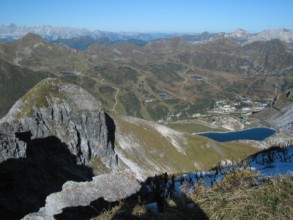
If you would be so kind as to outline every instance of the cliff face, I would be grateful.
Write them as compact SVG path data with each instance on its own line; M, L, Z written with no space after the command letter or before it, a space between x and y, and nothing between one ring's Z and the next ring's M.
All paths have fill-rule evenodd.
M103 111L100 102L84 90L74 85L55 79L46 79L41 82L20 99L16 103L5 117L0 122L0 133L2 133L0 141L5 143L1 145L1 153L0 162L10 158L25 157L25 146L30 139L44 138L50 136L54 136L60 139L61 142L67 145L71 153L77 157L77 163L88 165L92 158L99 156L101 160L107 167L112 168L116 166L115 155L113 143L113 134L109 133L108 129L113 127L113 121ZM9 148L5 147L8 143L15 147Z
M7 160L7 159L14 158L18 158L25 157L26 153L26 148L27 146L25 142L21 141L17 138L14 136L9 135L1 133L0 134L0 163ZM9 125L6 124L6 125L1 124L1 129L3 129L2 127L5 127L6 131L9 130Z
M282 131L289 131L287 132L293 131L293 90L290 90L286 92L281 94L276 95L272 103L261 112L257 115L262 121L264 121L269 124L276 129Z
M24 96L18 100L5 117L0 120L0 174L1 178L0 191L0 216L5 219L19 219L32 212L36 212L44 205L47 196L62 189L62 185L70 180L76 182L91 181L94 174L92 163L97 164L105 169L101 171L95 173L100 174L110 170L117 170L117 157L114 150L114 138L115 126L113 120L103 112L100 102L84 90L74 85L55 79L47 79L40 82ZM77 199L77 204L81 201Z

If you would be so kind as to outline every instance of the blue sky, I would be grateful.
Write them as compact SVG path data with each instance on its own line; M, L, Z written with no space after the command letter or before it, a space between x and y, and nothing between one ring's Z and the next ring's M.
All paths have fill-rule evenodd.
M92 30L117 31L133 31L150 32L154 31L163 32L204 32L202 31L217 32L224 31L226 32L233 31L239 27L251 32L258 32L266 29L275 28L284 28L293 29L293 0L0 0L0 24L6 24L14 23L18 25L25 25L30 26L48 24L55 26L61 26L82 27Z

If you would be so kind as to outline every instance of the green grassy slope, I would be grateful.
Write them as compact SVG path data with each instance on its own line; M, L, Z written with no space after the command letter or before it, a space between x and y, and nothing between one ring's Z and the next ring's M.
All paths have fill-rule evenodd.
M157 173L161 173L166 172L170 173L185 172L197 170L206 170L214 166L222 160L225 159L235 160L242 159L258 150L247 144L235 142L236 143L218 143L207 138L178 132L159 124L135 118L122 116L113 116L116 126L116 145L115 149L121 159L121 163L130 168L142 177L153 175Z
M45 72L36 72L28 69L15 66L0 59L0 97L1 95L0 102L0 117L4 116L15 102L18 99L23 95L36 84L43 79L52 76L52 74Z

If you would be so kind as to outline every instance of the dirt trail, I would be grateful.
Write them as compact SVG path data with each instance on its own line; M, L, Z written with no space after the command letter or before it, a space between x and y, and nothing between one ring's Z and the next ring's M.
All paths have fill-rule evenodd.
M111 86L115 89L116 89L116 93L114 97L115 101L115 102L113 106L112 110L116 115L117 113L115 109L117 104L118 104L118 100L117 97L120 91L120 89L116 87ZM101 79L101 84L103 85L107 85L104 83L104 79Z
M117 91L116 90L115 99L115 103L112 109L112 110L116 115L116 111L115 108L118 103L118 101L117 97L119 93L120 89L115 87L114 87Z

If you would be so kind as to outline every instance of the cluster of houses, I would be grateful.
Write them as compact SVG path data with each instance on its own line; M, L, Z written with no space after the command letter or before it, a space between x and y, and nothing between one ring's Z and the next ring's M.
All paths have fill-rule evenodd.
M162 100L170 99L172 97L168 94L163 92L158 94L158 98ZM158 99L152 98L148 98L146 95L145 98L146 96L145 102L148 103L154 102L154 101Z
M258 112L265 108L268 105L269 101L268 101L265 103L260 102L252 100L251 100L248 98L243 98L240 100L238 100L234 102L229 102L229 103L224 100L218 100L212 110L209 111L209 113L224 114L232 113L236 113L249 114Z

